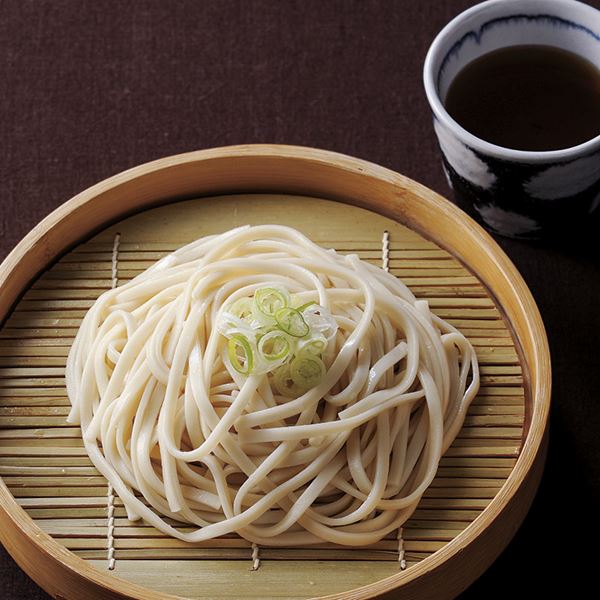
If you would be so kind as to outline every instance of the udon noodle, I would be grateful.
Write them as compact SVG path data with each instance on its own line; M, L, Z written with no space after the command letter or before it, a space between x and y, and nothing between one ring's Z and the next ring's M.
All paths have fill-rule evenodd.
M132 280L101 295L84 318L67 361L67 388L72 407L69 422L80 423L87 454L124 502L129 519L142 519L168 535L194 543L234 532L255 543L269 545L300 545L327 542L348 545L367 545L376 542L406 522L435 475L440 458L456 436L480 383L474 349L459 331L430 312L427 301L417 299L399 279L354 255L342 255L318 246L296 230L281 226L242 227L195 241L170 254ZM287 395L274 385L272 371L232 369L222 325L225 311L239 299L252 298L264 288L287 290L296 304L317 305L336 322L320 358L325 370L312 386ZM172 519L187 525L182 529L169 524Z

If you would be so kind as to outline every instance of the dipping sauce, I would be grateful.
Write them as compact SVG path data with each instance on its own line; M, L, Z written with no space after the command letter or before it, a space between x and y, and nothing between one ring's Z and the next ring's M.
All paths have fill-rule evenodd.
M461 70L450 85L445 101L445 108L454 120L471 133L484 140L506 148L530 151L558 150L578 145L600 134L600 71L594 64L574 53L554 47L539 45L519 45L493 51L473 61Z

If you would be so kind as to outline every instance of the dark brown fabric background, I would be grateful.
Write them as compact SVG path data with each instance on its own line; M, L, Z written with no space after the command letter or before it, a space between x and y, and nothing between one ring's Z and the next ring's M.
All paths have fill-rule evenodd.
M207 0L167 1L0 0L0 251L3 257L39 220L75 193L121 170L163 156L195 149L239 143L264 142L308 145L350 154L390 167L448 196L421 81L422 62L431 39L450 18L474 3L468 0L276 1ZM589 231L565 240L536 245L498 239L528 281L544 317L553 352L554 386L550 454L542 486L530 514L506 552L461 598L467 600L498 594L520 598L530 594L549 596L562 576L583 585L595 575L582 544L583 537L592 537L600 495L600 380L598 355L600 279L597 244ZM47 599L0 547L0 597L10 599Z

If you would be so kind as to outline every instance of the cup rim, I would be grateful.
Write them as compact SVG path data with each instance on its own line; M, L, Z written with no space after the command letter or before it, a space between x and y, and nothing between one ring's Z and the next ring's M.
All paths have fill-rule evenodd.
M442 123L448 125L457 136L468 146L489 156L509 160L517 160L525 162L547 162L553 160L566 160L576 158L597 146L600 147L600 134L577 145L561 149L545 151L530 151L514 149L497 145L486 141L471 133L454 120L446 110L439 96L433 70L433 63L441 51L442 46L453 36L454 32L464 19L478 13L487 11L490 7L499 6L505 7L510 3L505 0L486 0L461 12L445 25L436 36L428 49L423 68L423 79L426 95L435 117ZM554 0L544 3L550 6L560 4L571 8L575 7L588 13L590 17L600 18L600 11L590 5L574 0Z

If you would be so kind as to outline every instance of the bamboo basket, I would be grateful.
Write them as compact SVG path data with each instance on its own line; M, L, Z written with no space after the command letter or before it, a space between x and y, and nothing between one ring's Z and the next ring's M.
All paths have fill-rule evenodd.
M453 598L479 576L506 546L526 514L536 490L544 463L551 380L548 345L539 312L521 276L489 235L453 205L418 183L376 165L330 152L289 146L249 145L202 151L166 158L123 172L77 195L41 222L10 254L0 268L0 476L0 539L24 571L56 599L277 598L343 598L400 597L408 599ZM482 388L457 439L441 461L439 472L411 519L398 534L369 547L254 548L236 535L195 545L171 539L142 523L129 523L119 498L108 498L107 483L92 466L84 450L79 429L66 425L68 401L64 387L64 366L69 347L85 311L116 275L122 283L183 243L245 223L287 223L307 233L314 241L380 264L384 257L391 272L401 277L437 314L460 328L476 347L482 370ZM113 252L118 233L118 255Z

